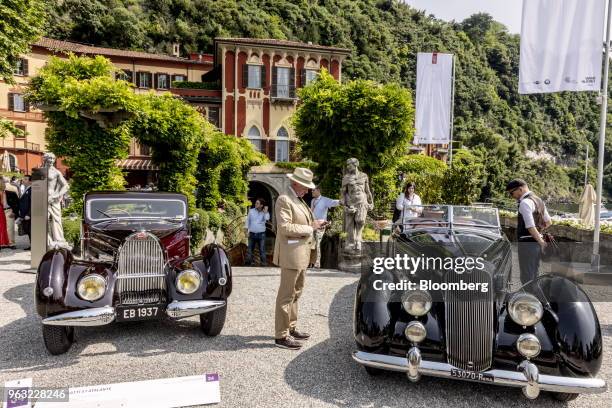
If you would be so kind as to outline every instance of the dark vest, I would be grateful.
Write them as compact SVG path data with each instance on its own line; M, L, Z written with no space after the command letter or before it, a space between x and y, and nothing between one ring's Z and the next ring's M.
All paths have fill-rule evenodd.
M544 212L544 204L542 200L537 196L530 191L522 200L530 199L534 201L535 205L535 209L532 214L534 218L536 228L540 229ZM518 211L517 234L517 239L524 241L535 241L532 237L525 225L524 219L521 213ZM522 237L528 237L526 238L520 238Z

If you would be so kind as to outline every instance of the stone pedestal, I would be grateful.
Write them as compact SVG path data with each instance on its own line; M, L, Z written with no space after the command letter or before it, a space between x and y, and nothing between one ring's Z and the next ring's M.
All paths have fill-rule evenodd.
M361 273L363 257L362 250L348 249L346 247L346 241L342 239L341 247L338 256L339 256L338 269L347 272L359 274Z

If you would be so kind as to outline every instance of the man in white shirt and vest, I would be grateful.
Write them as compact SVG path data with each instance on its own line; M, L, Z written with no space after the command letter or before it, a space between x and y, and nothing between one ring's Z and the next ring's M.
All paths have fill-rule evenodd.
M320 220L327 221L328 209L339 206L339 200L334 200L321 195L321 190L319 185L312 190L311 210L315 220ZM316 247L316 258L313 266L320 269L321 249L320 248L322 239L325 232L325 228L315 231Z
M538 196L531 192L526 182L521 179L515 179L508 183L506 190L519 204L517 227L518 254L521 282L524 284L538 277L541 255L547 245L541 234L542 230L548 228L552 223L544 202Z

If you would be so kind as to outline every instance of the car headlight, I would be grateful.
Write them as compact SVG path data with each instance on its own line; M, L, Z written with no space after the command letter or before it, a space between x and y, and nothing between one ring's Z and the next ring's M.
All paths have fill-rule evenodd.
M539 353L541 349L541 345L539 339L534 335L529 333L525 333L520 335L516 343L516 347L520 354L527 358L531 358L536 357Z
M97 274L90 274L85 276L80 279L77 286L77 290L79 297L85 300L90 301L95 301L103 297L106 291L106 281L101 275Z
M411 321L407 326L405 330L405 335L411 342L415 343L419 343L425 339L426 335L426 330L424 326L421 322L415 321Z
M201 276L197 271L193 270L184 270L177 275L176 282L176 287L179 292L183 294L191 294L198 290L201 284Z
M416 317L426 315L431 308L432 304L432 300L431 296L428 292L419 290L417 291L412 291L408 293L403 297L402 302L403 307L405 311L411 315Z
M514 295L508 303L508 311L513 321L522 326L530 326L539 322L543 314L543 307L540 301L533 295L522 292Z

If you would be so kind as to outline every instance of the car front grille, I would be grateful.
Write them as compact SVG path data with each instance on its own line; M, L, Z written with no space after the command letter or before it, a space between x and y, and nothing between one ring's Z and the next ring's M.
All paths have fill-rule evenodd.
M488 292L465 290L450 290L445 293L446 333L446 342L448 363L458 368L471 371L482 371L490 368L492 361L494 329L493 291L490 274L483 270L473 269L471 273L458 274L452 271L446 274L445 282L450 283L463 281L467 283L488 283Z
M126 305L152 303L161 303L165 301L166 281L164 255L162 248L157 238L152 234L145 232L137 232L127 237L119 252L117 268L117 284L116 289L120 299L120 303Z

